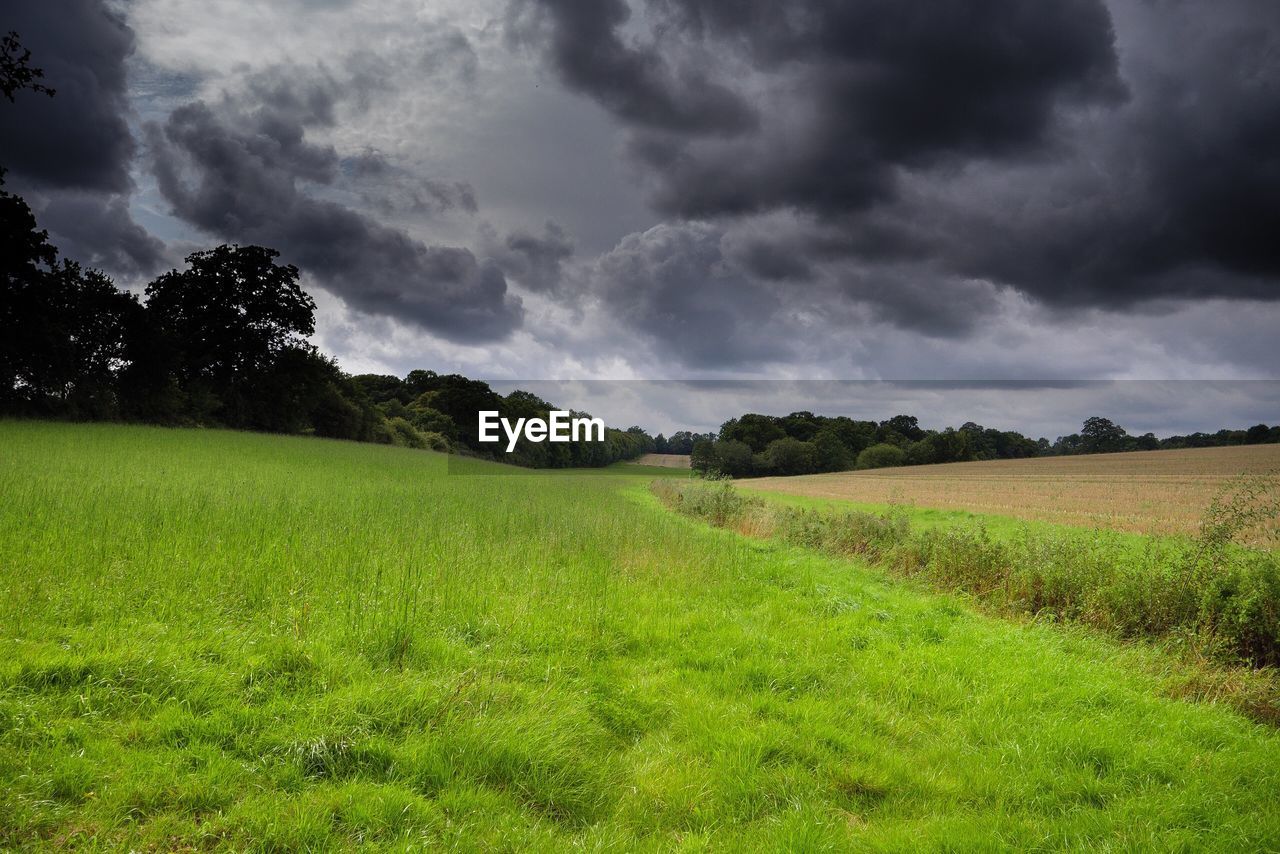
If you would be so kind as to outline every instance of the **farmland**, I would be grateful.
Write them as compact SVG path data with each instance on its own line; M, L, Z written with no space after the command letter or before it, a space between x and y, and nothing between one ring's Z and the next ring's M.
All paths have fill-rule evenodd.
M1280 472L1280 445L1251 446L1158 451L930 465L782 478L758 478L742 484L750 490L880 506L898 504L958 510L1090 528L1096 527L1146 534L1188 534L1196 531L1206 507L1223 488L1241 475L1264 475Z
M0 848L293 850L438 846L471 850L674 849L887 850L957 848L1280 848L1280 733L1219 704L1170 698L1164 653L1076 627L986 617L963 599L902 582L864 563L714 528L665 509L648 489L658 468L617 466L600 473L512 474L488 462L449 467L441 455L402 448L219 431L0 421Z
M690 469L690 456L685 454L665 454L651 453L643 455L635 460L634 464L676 469Z

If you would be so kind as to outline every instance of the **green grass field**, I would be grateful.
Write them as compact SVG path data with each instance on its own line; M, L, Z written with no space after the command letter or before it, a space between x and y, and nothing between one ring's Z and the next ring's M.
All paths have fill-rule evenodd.
M0 422L0 849L297 849L450 847L471 850L703 850L1280 849L1280 734L1220 706L1167 699L1145 651L1072 628L981 617L960 600L895 582L872 568L714 529L664 509L646 488L654 473L625 466L604 473L473 477L448 473L443 456L389 447L212 431Z

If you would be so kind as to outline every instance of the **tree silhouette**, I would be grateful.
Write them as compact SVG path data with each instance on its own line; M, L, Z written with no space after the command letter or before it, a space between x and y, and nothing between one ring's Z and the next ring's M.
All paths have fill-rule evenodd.
M44 77L44 70L30 66L31 52L21 45L19 34L13 30L0 39L0 92L12 103L17 92L25 89L52 97L56 90L37 82Z
M280 253L264 247L223 245L211 250L194 253L187 257L188 269L166 272L146 287L148 313L173 354L176 379L185 390L196 419L215 417L237 427L248 421L244 408L254 384L273 370L276 359L288 349L309 349L304 338L314 332L315 303L299 285L297 267L273 263Z
M48 232L38 229L34 215L22 197L0 190L0 408L10 409L27 396L24 386L28 383L29 367L24 366L32 349L37 349L42 345L32 321L40 320L42 298L41 293L56 262L56 250L48 241ZM3 170L0 170L0 186L3 186Z
M1087 419L1084 423L1080 434L1083 448L1085 453L1106 453L1124 450L1128 434L1124 429L1107 418L1096 416Z

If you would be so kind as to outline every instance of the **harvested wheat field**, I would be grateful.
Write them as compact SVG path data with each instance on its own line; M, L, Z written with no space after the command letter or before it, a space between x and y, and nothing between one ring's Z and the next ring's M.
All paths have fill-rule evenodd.
M691 467L691 455L673 454L661 454L651 453L645 454L630 462L637 465L654 466L668 468L687 469Z
M1280 445L1245 446L944 464L790 477L759 478L743 484L753 490L876 504L896 503L1008 516L1024 519L1152 534L1192 533L1196 530L1206 508L1235 478L1280 473ZM1269 528L1274 531L1280 524L1274 520Z

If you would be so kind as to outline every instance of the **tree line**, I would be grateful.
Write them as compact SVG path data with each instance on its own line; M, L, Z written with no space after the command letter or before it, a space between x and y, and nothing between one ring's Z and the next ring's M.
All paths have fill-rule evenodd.
M748 414L726 421L717 433L695 438L691 445L692 467L703 474L736 477L802 474L969 461L1249 444L1280 443L1280 426L1256 425L1246 430L1225 430L1159 439L1150 433L1134 436L1107 418L1093 416L1085 421L1080 432L1058 438L1053 444L1044 438L1032 439L1014 431L1003 431L968 422L959 427L934 430L920 428L917 417L901 414L883 421L819 416L806 411L783 416Z
M532 443L522 440L510 455L500 446L477 441L477 411L490 408L509 418L547 417L554 405L522 390L502 396L481 381L424 370L411 371L406 377L346 374L305 339L314 332L315 303L299 284L297 267L277 263L278 253L266 247L225 245L188 255L186 269L166 272L146 286L143 298L118 288L104 273L61 259L23 199L0 188L0 415L217 427L326 437L465 453L532 467L600 466L649 452L655 441L640 428L606 430L606 442Z
M715 441L716 433L699 434L688 431L676 431L669 438L660 433L654 438L654 453L665 454L688 455L692 454L694 445L700 441Z
M417 369L404 378L347 374L305 339L314 333L315 303L300 285L297 267L277 263L279 253L267 247L226 245L188 255L185 269L167 271L146 286L143 298L118 288L106 274L62 258L24 199L4 189L4 170L0 167L0 415L208 426L326 437L466 453L534 467L601 466L652 451L655 441L638 427L606 430L606 441L546 444L522 441L510 455L501 446L477 442L477 411L490 408L509 418L547 417L553 405L521 390L502 397L481 381ZM0 41L0 93L11 103L20 92L54 97L15 32Z

